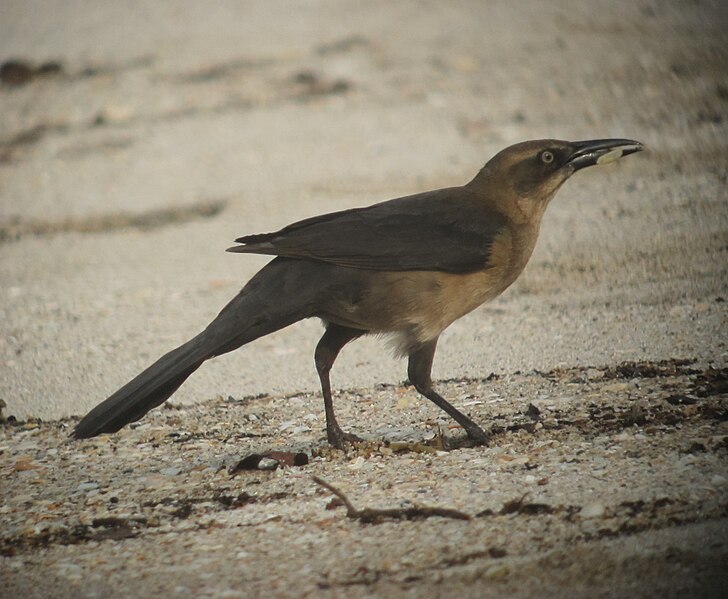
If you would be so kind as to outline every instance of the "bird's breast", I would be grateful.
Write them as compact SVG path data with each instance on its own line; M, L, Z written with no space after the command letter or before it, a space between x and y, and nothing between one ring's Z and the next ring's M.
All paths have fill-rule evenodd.
M346 269L347 274L357 279L357 285L346 285L347 289L358 288L358 293L345 296L331 295L321 316L326 320L376 333L396 333L398 350L405 354L407 348L435 338L453 322L481 305L495 298L514 282L525 266L535 243L532 235L524 235L522 230L508 229L498 235L492 245L488 262L482 269L467 273L450 273L439 271L374 271Z

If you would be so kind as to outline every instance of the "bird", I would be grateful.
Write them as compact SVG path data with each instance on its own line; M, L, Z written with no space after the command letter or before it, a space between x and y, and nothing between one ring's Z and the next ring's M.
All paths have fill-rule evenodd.
M397 356L408 358L407 375L417 392L442 409L462 427L473 444L487 444L490 435L437 392L430 373L439 336L451 323L502 293L519 277L535 248L544 211L558 190L575 172L643 150L643 143L627 139L598 139L574 142L543 139L520 142L499 152L465 185L423 192L362 207L333 212L301 220L272 233L246 235L236 239L229 252L271 255L273 259L254 275L201 333L163 356L91 410L70 433L78 440L119 431L168 399L207 360L231 351L256 339L307 318L319 318L326 326L313 354L322 391L328 443L339 449L362 440L341 428L335 416L329 373L341 349L348 343L367 334L388 335Z

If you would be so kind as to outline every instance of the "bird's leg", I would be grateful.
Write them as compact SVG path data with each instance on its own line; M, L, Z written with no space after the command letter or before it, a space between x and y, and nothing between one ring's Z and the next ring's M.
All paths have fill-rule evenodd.
M431 378L431 370L437 342L437 338L420 345L409 354L408 373L409 379L418 392L430 400L443 410L466 430L468 437L479 443L485 444L488 440L488 436L483 429L468 417L457 409L434 390Z
M324 334L317 345L315 352L315 364L320 380L325 406L327 441L336 448L343 449L346 443L352 443L363 440L353 434L344 432L340 427L336 419L333 406L329 373L340 350L350 341L364 334L366 331L355 329L334 324L329 324Z

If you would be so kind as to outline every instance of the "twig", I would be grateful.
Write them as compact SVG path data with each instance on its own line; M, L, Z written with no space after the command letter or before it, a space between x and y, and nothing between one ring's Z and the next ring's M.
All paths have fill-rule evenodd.
M364 523L378 523L385 519L406 520L423 519L436 516L462 520L470 520L472 516L461 511L448 508L421 506L415 506L404 508L379 509L373 508L356 509L345 494L332 485L317 476L313 476L313 481L325 488L341 500L347 509L347 517L359 520Z
M358 511L349 500L344 493L339 490L329 483L318 477L314 475L312 478L316 483L330 491L330 492L336 496L343 502L347 509L347 517L355 518Z

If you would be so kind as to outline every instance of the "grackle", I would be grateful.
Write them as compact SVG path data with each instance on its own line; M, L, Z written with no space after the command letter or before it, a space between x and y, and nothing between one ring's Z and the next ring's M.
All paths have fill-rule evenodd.
M327 440L337 448L359 439L341 429L334 414L329 373L342 346L367 333L392 335L398 354L408 357L408 378L417 390L457 421L475 442L485 443L488 437L484 430L435 391L430 375L438 337L452 322L502 293L523 272L536 243L543 213L555 193L572 174L585 167L608 162L643 149L642 143L625 139L602 139L576 142L541 140L518 143L499 152L464 186L434 190L371 205L313 217L292 224L276 232L239 237L229 252L267 254L276 256L252 278L201 333L165 355L93 409L78 424L71 435L79 439L117 431L167 400L203 362L308 317L319 317L327 328L314 352L324 400Z

